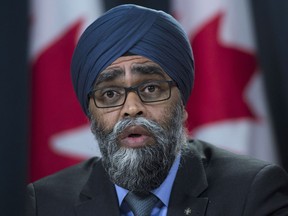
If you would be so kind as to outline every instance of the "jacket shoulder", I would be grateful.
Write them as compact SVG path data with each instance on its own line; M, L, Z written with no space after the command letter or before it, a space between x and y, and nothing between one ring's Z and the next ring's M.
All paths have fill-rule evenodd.
M235 154L217 147L205 142L196 140L191 143L196 152L201 155L203 166L204 166L208 183L208 189L203 195L210 197L210 207L226 208L221 203L229 203L231 209L237 209L240 205L244 215L271 215L276 212L283 213L288 211L288 174L279 166L268 162L259 160L248 156Z
M237 154L215 146L209 143L203 141L195 140L191 143L193 147L198 154L200 154L203 164L208 170L212 168L216 171L221 171L225 170L224 174L225 173L230 172L236 172L235 174L240 172L251 173L257 172L266 166L272 165L270 162L264 161L254 158L250 156Z
M31 183L28 187L32 187L33 185L35 195L38 199L40 197L46 199L51 199L51 196L53 196L53 199L59 199L64 200L63 198L65 195L65 201L68 197L68 199L74 199L76 194L79 195L80 191L87 181L96 163L101 163L100 158L95 157L88 160L73 166L69 167L58 172Z

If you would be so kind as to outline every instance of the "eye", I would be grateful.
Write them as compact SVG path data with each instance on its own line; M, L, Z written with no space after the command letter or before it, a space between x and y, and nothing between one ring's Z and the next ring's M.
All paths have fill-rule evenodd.
M117 92L116 92L112 90L109 90L105 92L104 91L103 96L106 96L108 98L112 98L117 95Z
M106 88L98 89L95 93L95 98L96 96L97 100L104 101L110 101L119 99L123 94L124 90L120 89L122 88L112 87L108 87L110 88Z
M149 83L145 83L141 89L140 87L140 91L144 93L155 93L159 91L160 91L161 88L160 83L155 82L151 82Z
M156 91L157 87L157 86L150 84L152 85L146 86L145 91L151 92L151 93L155 91Z

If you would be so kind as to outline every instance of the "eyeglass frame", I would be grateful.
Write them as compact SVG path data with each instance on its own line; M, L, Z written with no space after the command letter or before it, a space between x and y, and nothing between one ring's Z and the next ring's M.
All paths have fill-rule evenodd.
M177 86L177 84L175 81L171 80L153 80L155 81L150 81L142 82L136 85L128 87L119 87L122 88L125 90L125 98L122 104L111 106L98 106L96 102L95 92L103 88L97 88L92 90L88 93L88 97L91 98L93 98L94 103L97 108L110 108L119 107L124 105L126 101L128 93L131 92L136 92L138 96L143 103L154 103L163 101L168 100L171 98L171 91L172 87ZM164 82L168 83L169 87L169 95L167 98L159 100L153 101L143 101L139 93L139 86L143 85L143 84L151 82L156 82Z

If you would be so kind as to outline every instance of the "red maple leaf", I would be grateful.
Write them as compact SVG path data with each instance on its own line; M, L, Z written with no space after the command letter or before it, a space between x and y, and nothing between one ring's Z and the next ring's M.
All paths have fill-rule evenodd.
M256 71L257 65L255 56L252 53L222 44L219 38L219 32L222 15L220 14L215 17L208 23L191 39L195 60L195 85L191 96L188 103L187 108L189 114L188 121L188 128L190 132L195 128L204 124L222 121L230 119L237 119L244 118L255 119L254 115L247 104L244 97L245 90L252 76Z
M69 27L69 29L52 42L38 57L32 65L33 80L32 78L32 111L31 115L32 119L31 126L31 173L30 177L32 181L55 172L80 161L81 160L65 157L55 154L49 146L49 142L52 136L58 132L73 128L87 123L87 119L83 113L77 100L74 92L70 76L70 64L72 56L76 43L78 34L82 25L82 21L80 20Z

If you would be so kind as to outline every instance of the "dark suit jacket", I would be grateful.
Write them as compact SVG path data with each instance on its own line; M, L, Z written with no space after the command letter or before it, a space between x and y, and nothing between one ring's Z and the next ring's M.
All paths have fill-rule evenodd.
M230 153L203 142L199 141L191 141L192 148L190 153L182 157L180 166L172 189L168 210L168 215L175 216L187 215L228 216L245 216L288 215L288 175L280 168L265 162ZM102 166L100 158L93 158L87 161L40 180L28 186L27 215L32 216L36 215L41 216L114 216L119 215L119 207L116 192L114 186L110 181Z

